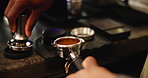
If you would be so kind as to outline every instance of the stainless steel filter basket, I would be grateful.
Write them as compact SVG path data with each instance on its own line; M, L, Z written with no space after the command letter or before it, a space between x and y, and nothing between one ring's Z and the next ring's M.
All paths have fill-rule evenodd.
M87 41L93 39L95 34L95 31L92 29L88 27L78 27L71 30L71 35L82 38Z
M60 57L68 59L70 54L73 53L75 53L76 56L79 56L80 54L80 49L82 45L82 43L85 41L81 38L70 36L64 36L66 37L61 37L56 39L53 43L54 47L58 48L57 49L57 53Z

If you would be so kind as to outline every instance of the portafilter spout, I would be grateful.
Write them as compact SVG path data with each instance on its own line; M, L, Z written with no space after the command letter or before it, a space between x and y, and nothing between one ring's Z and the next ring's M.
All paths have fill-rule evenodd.
M74 64L78 70L83 69L82 65L83 59L82 60L81 56L78 55L77 52L71 52L69 55L70 59L66 62L65 67L65 71L67 74L69 70L69 66L72 64L70 63L74 63Z

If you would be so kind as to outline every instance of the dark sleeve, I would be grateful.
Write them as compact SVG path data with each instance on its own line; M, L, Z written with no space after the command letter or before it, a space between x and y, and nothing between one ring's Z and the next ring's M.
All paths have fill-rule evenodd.
M10 0L0 0L0 20L3 18L4 14L4 10L5 10L7 5L9 1Z
M137 78L139 77L134 77L122 74L120 74L115 78Z

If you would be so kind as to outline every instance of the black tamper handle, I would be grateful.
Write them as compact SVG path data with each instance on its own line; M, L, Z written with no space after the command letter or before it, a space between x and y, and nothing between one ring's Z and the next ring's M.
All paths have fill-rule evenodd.
M76 58L75 59L73 62L76 67L78 70L83 69L82 64L83 60L80 56Z

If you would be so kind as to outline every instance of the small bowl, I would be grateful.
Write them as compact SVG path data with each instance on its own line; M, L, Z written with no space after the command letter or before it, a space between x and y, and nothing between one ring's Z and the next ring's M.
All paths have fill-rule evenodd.
M73 29L72 29L70 33L71 35L82 38L86 41L92 40L94 37L95 31L92 29L88 27L78 27Z

